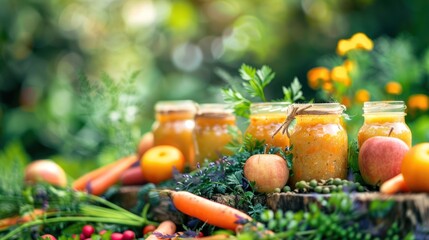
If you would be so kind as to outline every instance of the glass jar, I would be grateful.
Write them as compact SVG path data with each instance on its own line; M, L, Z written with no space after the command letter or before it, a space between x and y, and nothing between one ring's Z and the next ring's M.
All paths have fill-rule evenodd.
M316 103L314 104L293 104L291 109L289 118L295 118L295 124L290 132L290 141L292 146L293 162L293 175L290 180L290 184L293 188L297 182L302 180L309 181L313 179L319 180L333 178L340 178L345 179L347 175L348 140L347 133L342 124L342 117L345 107L337 103Z
M195 118L195 128L194 132L195 142L196 162L203 163L205 159L211 160L215 160L222 156L232 154L225 146L232 140L232 136L227 128L233 127L237 132L236 119L231 110L226 108L228 107L224 104L200 104Z
M195 156L193 140L193 132L195 125L194 118L196 111L196 103L189 100L184 100L180 101L160 101L155 106L155 116L156 120L152 127L154 138L154 146L163 145L170 145L178 148L183 154L186 161L185 165L189 167L195 166Z
M410 147L412 143L412 134L405 121L406 112L405 111L406 107L403 101L371 101L364 103L363 110L364 122L358 133L358 142L359 148L369 137L380 136L387 136L399 138L403 141Z
M263 103L252 103L250 107L250 122L245 132L246 134L250 134L258 140L264 140L265 144L269 147L279 147L283 149L289 146L289 139L286 135L279 132L275 134L278 129L282 126L285 121L287 117L287 110L290 105L289 102L265 102Z

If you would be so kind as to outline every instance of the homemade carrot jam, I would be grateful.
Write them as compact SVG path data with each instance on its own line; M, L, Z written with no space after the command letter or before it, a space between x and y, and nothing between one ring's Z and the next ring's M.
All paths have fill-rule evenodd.
M403 101L372 101L370 102L365 102L363 108L364 123L358 133L358 142L359 148L369 137L380 136L388 136L397 138L403 140L410 148L412 143L412 134L405 121L405 111L406 107Z
M289 146L289 139L286 134L279 133L274 135L276 132L282 125L285 121L287 116L287 110L291 103L285 102L271 102L269 103L253 103L250 108L251 113L250 116L250 122L245 132L246 134L250 134L258 140L264 140L265 144L270 147L279 147L283 149Z
M195 156L193 140L193 132L195 125L194 118L196 111L196 103L189 100L185 100L181 101L164 101L158 102L155 106L155 116L156 120L153 125L152 129L154 137L154 146L163 145L170 145L178 148L182 152L185 157L187 166L191 167L195 167Z
M195 128L194 132L196 156L196 162L203 163L205 159L210 160L216 160L221 156L233 154L227 149L226 146L232 139L229 128L234 128L235 132L239 130L236 126L236 119L231 110L224 104L201 104L195 117Z
M309 181L313 179L318 180L332 178L340 178L345 179L347 175L348 140L346 131L343 127L341 121L342 115L345 107L337 103L318 103L314 104L293 104L290 109L298 111L289 111L289 114L294 114L295 116L289 115L289 118L295 118L295 124L290 132L290 141L292 146L293 162L293 175L290 180L289 184L294 187L297 182L302 180Z

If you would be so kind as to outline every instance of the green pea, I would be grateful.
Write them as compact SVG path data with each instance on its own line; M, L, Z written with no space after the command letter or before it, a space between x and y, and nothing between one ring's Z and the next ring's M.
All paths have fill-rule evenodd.
M323 187L322 186L319 186L315 187L314 191L315 189L315 192L320 193L322 193Z
M342 184L342 180L339 178L335 178L333 182L334 185L341 185Z
M318 183L317 180L313 179L310 181L310 186L314 188L315 187L316 187Z
M283 187L283 192L290 192L291 190L292 189L288 186L284 186L286 187Z
M322 191L325 195L326 194L330 193L330 189L327 187L323 187Z

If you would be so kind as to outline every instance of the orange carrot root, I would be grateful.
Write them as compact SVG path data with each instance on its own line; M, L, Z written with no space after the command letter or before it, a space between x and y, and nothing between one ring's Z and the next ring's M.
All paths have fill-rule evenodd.
M402 174L398 174L398 175L384 182L380 187L380 192L386 194L394 194L400 192L409 192L409 190L405 182Z
M148 240L160 240L164 238L158 238L156 235L156 233L160 233L164 235L170 235L174 234L176 230L176 226L174 222L167 220L160 223L160 224L153 232L150 236L145 239Z
M138 159L134 154L133 156L129 156L119 160L115 166L110 169L99 176L90 180L86 185L86 191L90 193L95 195L99 195L103 194L106 190L118 182L123 172L129 168Z
M242 223L237 222L242 220L251 222L252 218L243 212L229 206L218 203L210 200L185 191L173 191L167 190L163 192L166 192L172 200L175 207L180 211L188 215L199 219L204 222L222 228L232 230L237 229L235 228Z

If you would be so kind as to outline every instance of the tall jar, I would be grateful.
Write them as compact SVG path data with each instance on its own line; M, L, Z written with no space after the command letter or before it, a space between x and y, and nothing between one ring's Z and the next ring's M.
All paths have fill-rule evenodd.
M358 133L358 142L359 148L369 137L380 136L388 136L397 138L403 140L410 148L412 143L412 134L405 121L406 112L405 111L406 107L403 101L371 101L364 103L363 110L364 122Z
M200 104L195 118L195 128L194 132L196 152L196 162L203 163L205 159L213 161L224 155L229 155L232 153L225 146L232 140L232 136L230 132L229 128L236 128L233 130L238 131L236 124L236 119L231 110L224 104Z
M250 122L245 132L246 134L250 134L258 140L264 140L265 144L270 147L279 147L283 149L289 146L289 138L284 134L279 133L275 134L285 121L287 117L287 110L290 105L289 102L265 102L263 103L252 103L250 107Z
M313 104L293 104L290 112L289 119L295 118L296 122L290 132L290 139L292 147L293 161L293 175L290 180L290 185L295 186L296 182L303 180L308 181L314 179L319 180L333 178L340 178L345 179L347 176L347 170L348 142L347 133L342 124L342 117L345 107L337 103L317 103Z
M195 166L195 153L193 141L193 132L195 125L194 118L196 111L196 103L189 100L184 100L180 101L161 101L155 104L155 116L156 120L152 127L154 138L154 146L163 145L170 145L178 148L183 154L186 161L185 165L189 167Z

